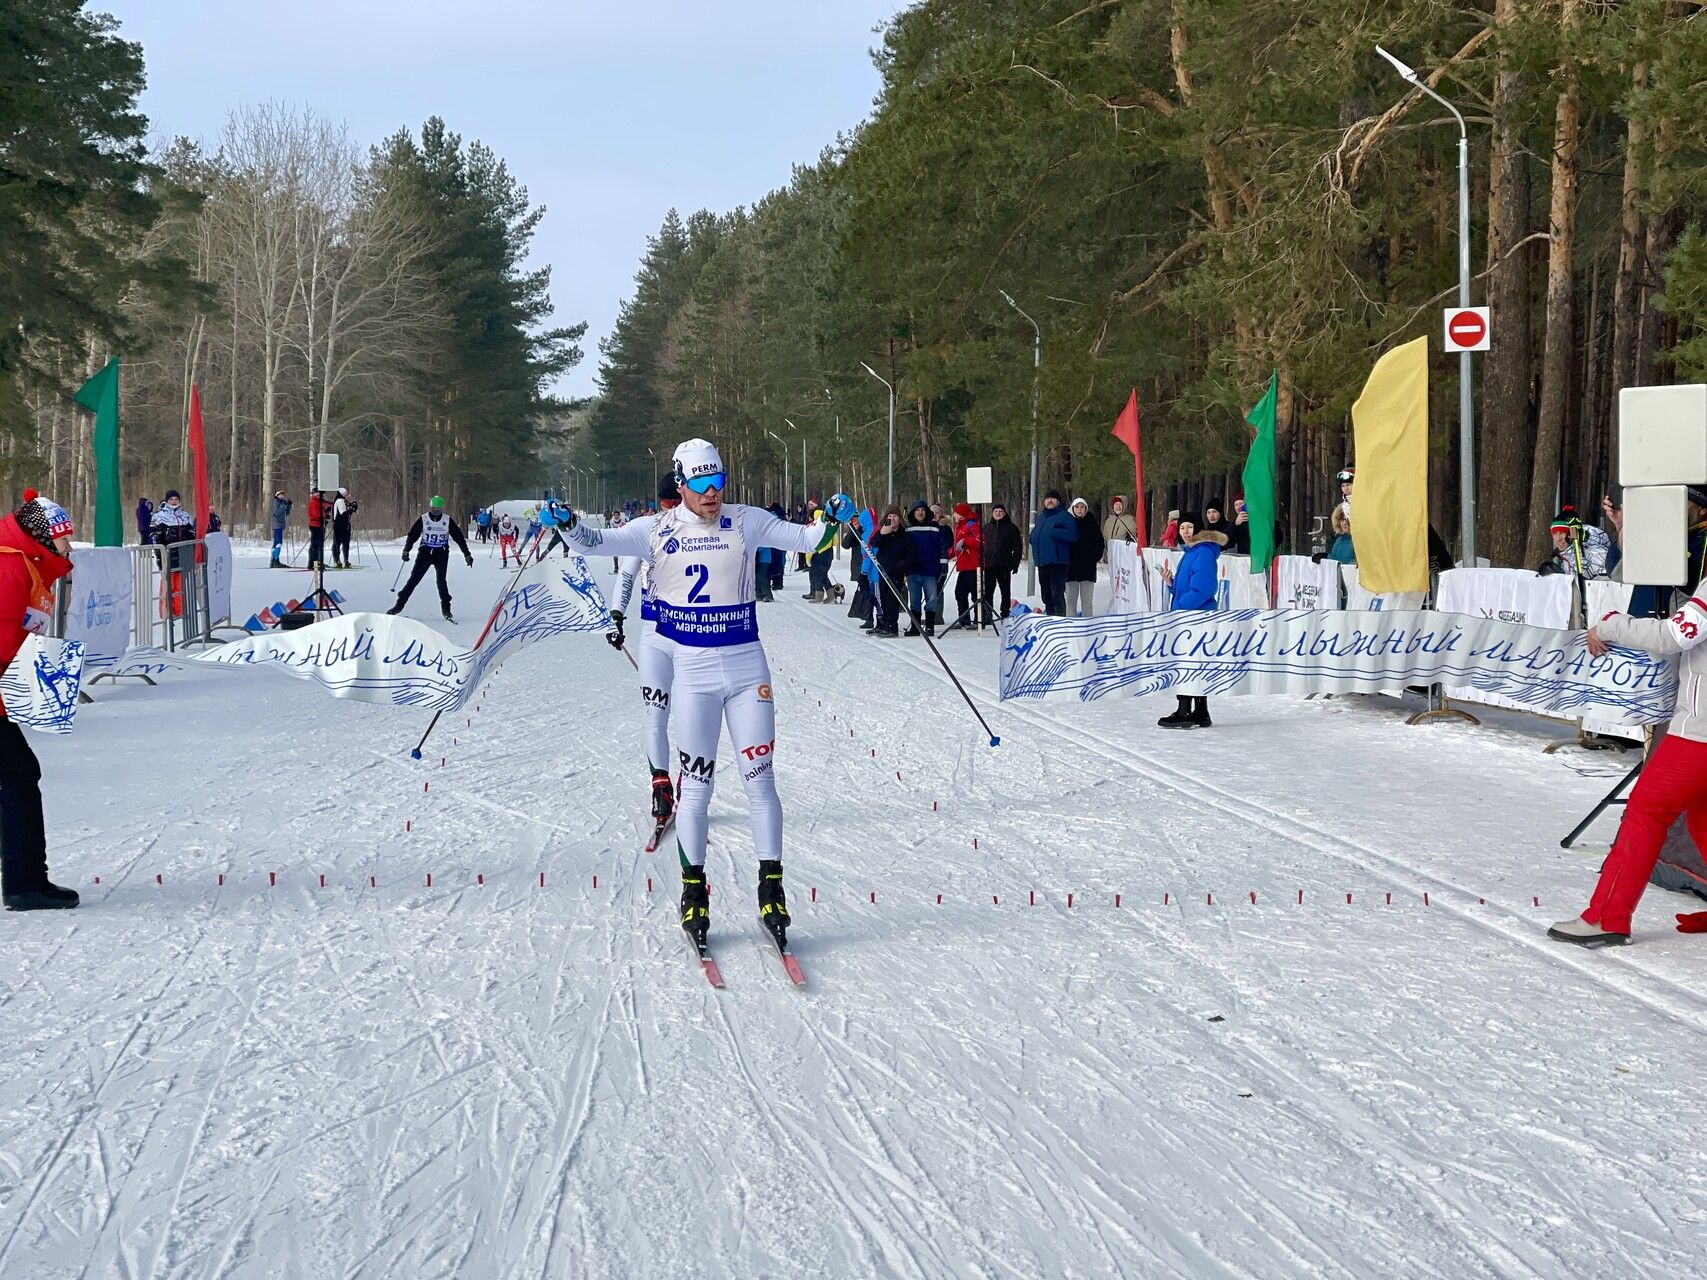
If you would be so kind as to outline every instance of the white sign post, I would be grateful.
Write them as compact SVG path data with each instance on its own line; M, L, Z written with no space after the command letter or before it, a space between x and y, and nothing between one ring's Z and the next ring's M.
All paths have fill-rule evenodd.
M984 533L984 507L993 501L993 487L992 468L987 467L967 467L966 472L966 501L976 508L980 535ZM976 583L977 597L973 604L978 634L982 634L984 623L984 606L985 592L983 552L980 548Z

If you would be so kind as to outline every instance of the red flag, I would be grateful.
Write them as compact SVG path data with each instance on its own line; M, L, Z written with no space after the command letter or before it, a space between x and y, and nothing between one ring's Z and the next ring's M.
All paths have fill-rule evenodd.
M1140 445L1139 411L1135 388L1133 389L1125 406L1118 417L1110 433L1133 453L1135 472L1135 488L1132 510L1140 547L1148 544L1148 527L1144 505L1144 487Z
M193 490L197 538L206 538L210 519L211 503L204 427L199 398L199 388L192 383L189 408L188 431L188 443L193 462Z

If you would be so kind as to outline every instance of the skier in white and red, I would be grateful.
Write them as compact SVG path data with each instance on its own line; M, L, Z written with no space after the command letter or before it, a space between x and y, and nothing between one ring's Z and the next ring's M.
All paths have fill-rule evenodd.
M639 557L648 569L657 627L649 643L667 666L682 782L676 820L683 880L682 923L704 958L709 916L704 866L708 819L721 728L726 722L747 796L760 873L758 892L760 918L786 957L788 915L782 879L782 807L774 781L775 715L770 669L759 637L755 604L754 553L759 546L809 554L836 536L835 522L853 508L840 494L823 525L794 525L756 507L722 503L727 474L715 445L697 438L678 446L673 457L682 505L632 521L620 529L597 530L577 521L570 535L583 547L601 554Z

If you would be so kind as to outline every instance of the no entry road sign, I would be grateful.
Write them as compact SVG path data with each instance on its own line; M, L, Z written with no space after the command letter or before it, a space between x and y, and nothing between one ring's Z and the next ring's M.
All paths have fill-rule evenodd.
M1490 350L1490 332L1489 309L1485 307L1449 308L1444 313L1445 346L1448 351L1459 352L1481 352Z

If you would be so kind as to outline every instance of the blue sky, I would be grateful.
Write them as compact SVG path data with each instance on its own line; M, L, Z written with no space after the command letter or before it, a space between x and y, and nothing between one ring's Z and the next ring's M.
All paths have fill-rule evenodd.
M463 137L489 143L548 212L534 243L534 261L552 266L552 293L559 323L589 322L584 360L559 389L573 395L593 392L600 338L609 332L646 242L669 208L725 210L755 200L867 115L880 84L868 54L880 41L873 30L906 5L899 0L491 0L291 0L275 5L243 0L91 0L89 8L117 16L126 37L143 43L150 83L142 101L154 133L214 139L232 106L278 99L344 123L362 145L438 113Z

